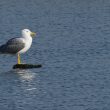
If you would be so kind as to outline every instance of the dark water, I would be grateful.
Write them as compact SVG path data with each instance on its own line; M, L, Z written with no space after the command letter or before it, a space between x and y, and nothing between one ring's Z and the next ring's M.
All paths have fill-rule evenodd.
M22 55L22 61L28 63L34 63L41 64L44 66L38 69L24 70L12 70L12 66L16 63L16 56L8 56L0 55L0 110L110 110L110 0L2 0L0 3L0 44L2 44L12 37L20 36L20 31L25 28L28 28L33 31L37 32L37 36L38 37L34 38L32 48L26 53Z

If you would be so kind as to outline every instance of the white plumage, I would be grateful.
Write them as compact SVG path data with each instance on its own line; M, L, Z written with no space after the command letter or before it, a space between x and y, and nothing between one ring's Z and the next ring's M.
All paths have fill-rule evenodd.
M31 46L32 42L31 31L27 29L23 29L25 30L22 30L22 40L25 45L23 49L18 52L18 53L22 54L20 53L25 53Z

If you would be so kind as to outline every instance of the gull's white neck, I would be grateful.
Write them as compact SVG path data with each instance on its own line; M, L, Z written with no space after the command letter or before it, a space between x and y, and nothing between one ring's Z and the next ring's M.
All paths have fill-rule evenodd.
M31 35L26 34L22 34L22 37L26 39L32 38L31 39L33 38L30 36Z
M23 53L27 51L31 46L32 42L32 37L29 35L22 35L22 38L24 38L25 46L19 53Z

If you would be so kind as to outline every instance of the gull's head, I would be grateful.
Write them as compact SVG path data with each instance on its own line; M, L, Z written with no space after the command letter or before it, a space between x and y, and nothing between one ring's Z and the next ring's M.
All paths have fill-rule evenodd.
M22 32L22 36L24 37L28 37L29 36L33 37L37 34L33 32L32 32L28 29L23 29Z

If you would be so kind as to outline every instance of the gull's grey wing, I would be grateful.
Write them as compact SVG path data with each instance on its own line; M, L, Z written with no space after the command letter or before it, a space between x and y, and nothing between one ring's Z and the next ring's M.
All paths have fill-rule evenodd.
M22 38L14 38L10 39L6 44L0 46L0 53L9 54L15 54L21 50L25 47L24 39Z

